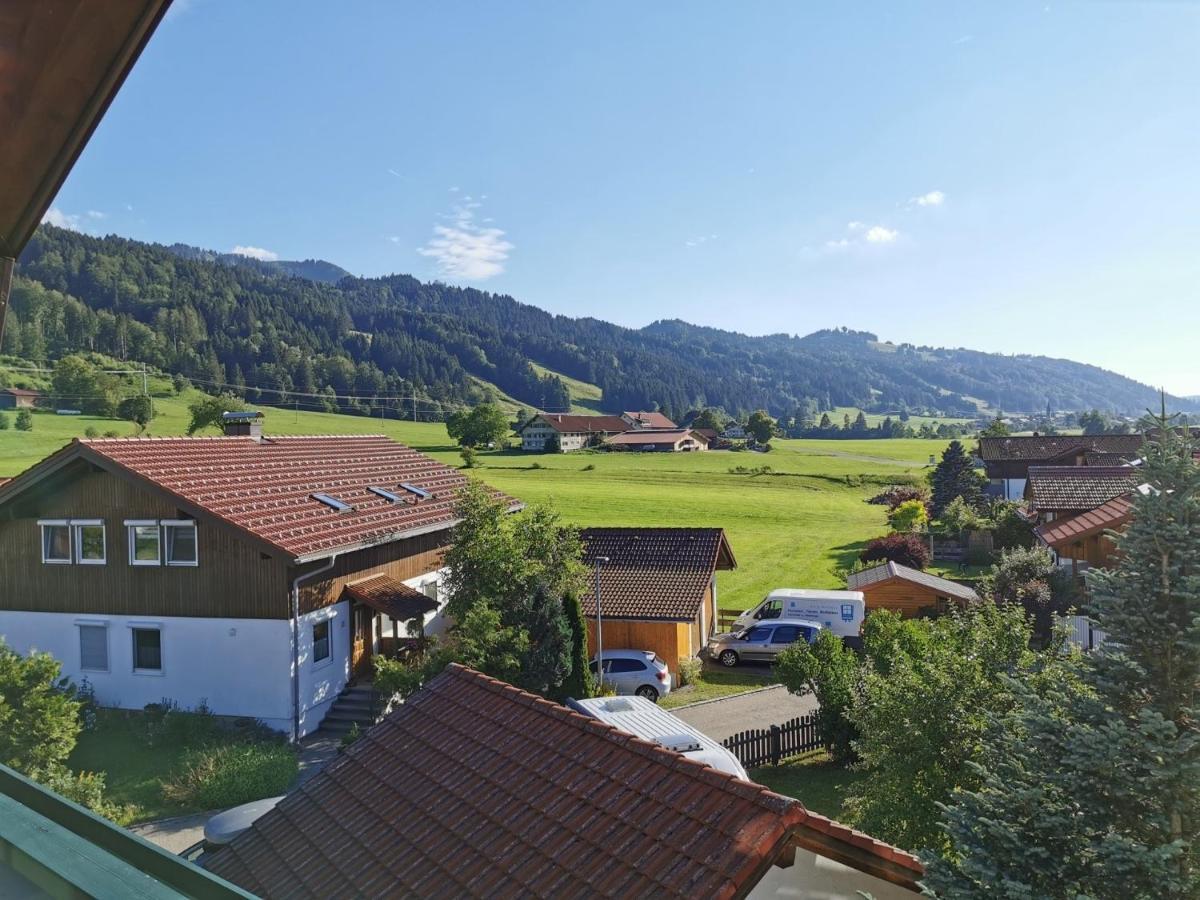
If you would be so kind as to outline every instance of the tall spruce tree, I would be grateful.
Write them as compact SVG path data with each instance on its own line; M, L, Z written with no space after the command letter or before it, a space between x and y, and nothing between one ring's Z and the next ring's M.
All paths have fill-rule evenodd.
M952 853L928 862L926 888L940 897L1152 898L1200 896L1200 729L1196 717L1197 690L1200 685L1200 469L1193 460L1196 442L1172 429L1164 413L1144 454L1145 488L1135 492L1133 520L1117 543L1122 555L1114 569L1090 576L1091 613L1110 637L1095 654L1073 660L1074 676L1050 693L1020 686L1016 710L995 720L981 766L982 786L956 796L944 814Z
M930 475L933 512L936 518L956 497L961 497L967 505L974 509L980 508L982 497L982 485L980 476L976 472L972 462L960 441L952 440L943 453L940 461Z

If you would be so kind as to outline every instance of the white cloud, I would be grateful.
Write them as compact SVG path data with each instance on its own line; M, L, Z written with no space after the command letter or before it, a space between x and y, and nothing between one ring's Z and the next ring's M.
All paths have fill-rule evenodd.
M473 280L486 280L503 272L513 244L505 239L505 232L499 228L482 226L475 221L475 210L481 205L476 201L461 204L454 209L449 224L433 226L433 236L426 245L417 249L418 254L434 259L441 274L451 277Z
M939 190L934 190L924 194L913 198L910 202L922 207L937 206L941 206L945 200L945 194Z
M58 227L77 231L80 230L80 216L76 214L70 214L66 213L57 207L51 207L43 217L42 222Z
M958 38L951 43L954 45L962 45L968 43L973 39L973 35L963 35Z
M855 220L848 223L847 225L847 229L852 232L862 231L866 226L860 221Z
M866 241L870 243L892 243L898 236L899 232L880 225L875 225L868 229L865 234Z
M824 247L827 251L835 252L847 249L851 246L852 242L846 238L839 239L831 240L825 242Z
M232 249L232 253L263 261L274 261L279 259L278 254L273 251L258 247L242 245L237 245Z
M401 243L401 237L397 235L391 235L387 237L387 240L395 244Z
M103 219L107 217L107 214L101 211L93 210L88 210L86 214L88 218L95 219Z
M713 234L703 235L689 239L685 241L685 246L690 248L704 244L710 241L714 241L719 237L714 232Z

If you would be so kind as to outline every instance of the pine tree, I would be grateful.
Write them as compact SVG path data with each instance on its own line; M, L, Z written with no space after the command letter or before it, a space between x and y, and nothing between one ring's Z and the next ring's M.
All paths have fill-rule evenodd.
M568 591L563 597L563 610L571 632L571 672L563 682L560 692L562 698L571 697L579 700L592 696L595 689L589 666L587 635L587 628L578 594L574 591Z
M933 512L936 518L957 497L961 497L972 509L979 509L982 499L982 489L981 480L974 467L961 442L953 439L942 454L942 458L931 474L932 502Z
M945 859L930 859L925 884L940 897L1152 898L1200 896L1200 732L1195 707L1200 680L1200 469L1193 461L1194 441L1171 430L1165 416L1159 417L1158 438L1143 451L1147 489L1135 492L1133 520L1117 543L1122 554L1114 570L1089 577L1093 616L1110 637L1095 654L1071 662L1076 677L1045 691L1022 685L1014 712L996 720L984 755L982 787L958 795L944 815L953 850Z

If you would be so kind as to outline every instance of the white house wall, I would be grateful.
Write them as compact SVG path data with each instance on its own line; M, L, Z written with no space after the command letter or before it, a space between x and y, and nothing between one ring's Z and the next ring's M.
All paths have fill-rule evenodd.
M347 685L350 675L351 634L350 623L350 603L345 601L301 616L299 633L300 693L300 738L315 731L336 698ZM319 662L313 660L313 625L325 620L330 622L330 656ZM291 699L289 695L287 723L280 730L291 731ZM284 625L288 627L288 645L290 649L290 622L285 620ZM282 671L291 672L290 658Z
M85 676L93 687L100 705L135 710L167 698L186 708L194 708L204 701L217 715L258 718L277 730L290 731L292 718L291 671L291 628L289 620L93 615L0 610L0 635L10 647L25 655L33 650L48 652L61 662L63 674L77 683ZM104 625L107 629L108 665L107 671L83 671L80 666L79 625ZM162 672L133 672L133 627L159 628L161 632ZM307 634L311 649L311 629Z
M918 895L907 889L859 871L799 847L795 853L795 863L786 869L773 865L747 896L753 900L765 900L773 898L819 898L823 900L860 900L865 894L879 900L912 900Z

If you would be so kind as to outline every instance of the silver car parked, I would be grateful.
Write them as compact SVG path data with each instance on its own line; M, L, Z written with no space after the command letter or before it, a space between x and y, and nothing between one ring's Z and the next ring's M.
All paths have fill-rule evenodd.
M772 662L777 655L800 639L811 644L824 627L821 623L807 620L791 619L778 619L768 623L756 625L744 631L716 635L711 638L708 647L710 657L731 668L743 661Z
M636 694L654 702L671 690L671 674L666 664L652 651L623 649L611 650L602 651L604 663L604 683L611 686L618 694ZM594 657L589 665L594 679L598 679L597 662Z

